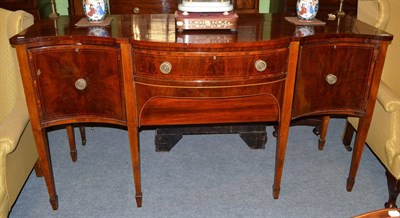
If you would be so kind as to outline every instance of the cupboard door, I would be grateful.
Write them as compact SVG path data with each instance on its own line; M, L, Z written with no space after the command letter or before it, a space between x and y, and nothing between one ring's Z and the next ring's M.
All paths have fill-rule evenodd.
M369 44L333 43L325 43L323 44L311 44L301 46L299 57L295 88L295 95L293 105L293 117L295 118L300 116L330 113L331 114L338 114L352 112L361 114L365 112L366 105L373 73L375 60L377 54L375 45Z
M85 121L107 120L126 121L124 98L123 95L123 84L120 60L120 49L106 46L73 46L53 46L30 49L30 58L35 72L32 76L42 123L68 119L86 119Z

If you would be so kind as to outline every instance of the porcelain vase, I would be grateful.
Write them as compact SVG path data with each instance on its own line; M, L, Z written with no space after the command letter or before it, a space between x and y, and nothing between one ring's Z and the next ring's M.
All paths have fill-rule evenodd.
M84 0L82 1L83 9L84 13L89 21L92 22L99 22L104 20L108 9L107 0Z
M297 0L296 9L297 15L299 19L304 20L310 20L314 19L317 14L319 6L319 1L317 0Z

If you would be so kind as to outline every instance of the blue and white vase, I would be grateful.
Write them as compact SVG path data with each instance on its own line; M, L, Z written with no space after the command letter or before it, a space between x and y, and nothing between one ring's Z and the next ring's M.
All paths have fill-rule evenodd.
M109 33L106 28L98 26L91 26L87 29L89 30L87 35L90 36L107 37L111 36L109 34Z
M104 20L108 9L107 0L83 0L83 10L87 18L90 22L99 22Z
M304 20L310 20L314 19L317 14L319 6L319 0L297 0L296 9L297 15L299 19Z

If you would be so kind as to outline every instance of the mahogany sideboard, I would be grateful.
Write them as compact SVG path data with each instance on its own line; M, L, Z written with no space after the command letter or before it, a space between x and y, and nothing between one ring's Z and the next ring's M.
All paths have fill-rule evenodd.
M53 209L58 209L58 203L47 137L47 127L87 123L112 124L126 127L130 143L137 207L142 205L139 134L140 128L147 126L165 126L221 124L248 124L272 122L277 126L277 147L273 193L275 200L279 197L287 140L291 120L302 117L315 116L358 116L360 120L346 188L352 190L372 115L387 48L393 36L348 16L326 21L325 16L318 17L327 24L320 26L296 26L290 23L281 14L240 14L237 31L224 30L176 32L174 14L141 14L137 15L113 15L111 25L106 27L78 27L74 26L82 17L62 16L54 20L43 20L10 39L17 51L31 123L45 180Z

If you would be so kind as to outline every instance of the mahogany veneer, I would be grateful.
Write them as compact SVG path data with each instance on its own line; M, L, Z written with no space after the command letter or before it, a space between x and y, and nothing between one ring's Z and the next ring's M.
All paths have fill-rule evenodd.
M45 19L9 40L16 47L29 111L40 161L53 209L58 209L58 204L46 131L48 127L81 123L112 124L127 127L130 143L137 207L142 205L140 158L138 133L143 126L167 126L203 124L257 124L271 122L277 124L277 146L273 198L279 198L280 187L290 123L296 118L323 116L326 124L330 115L359 116L360 120L347 185L348 191L352 189L372 115L387 47L393 36L348 16L332 21L320 17L327 25L311 27L314 35L304 36L296 35L298 29L278 14L258 14L240 15L237 31L176 32L173 14L155 15L114 15L110 27L75 28L74 24L82 17L59 17L54 21ZM92 35L101 32L101 37Z

